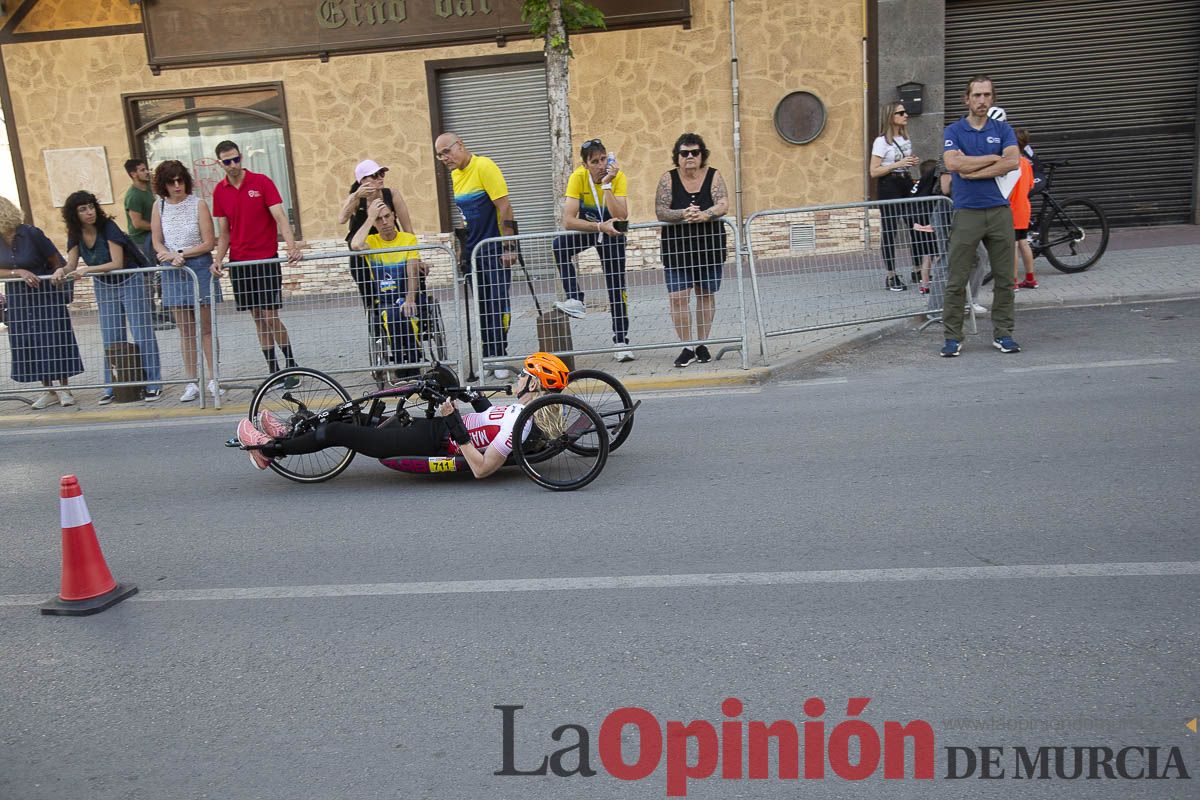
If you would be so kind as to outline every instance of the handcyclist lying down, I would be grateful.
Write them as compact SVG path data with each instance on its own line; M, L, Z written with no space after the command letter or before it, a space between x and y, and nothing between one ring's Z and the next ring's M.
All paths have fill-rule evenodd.
M411 425L386 424L375 428L340 422L326 422L310 432L292 437L289 426L268 412L261 412L256 423L244 418L238 425L237 438L242 445L255 448L246 451L257 469L265 469L277 457L313 453L332 446L345 447L374 458L405 456L464 456L476 479L487 477L504 465L513 448L513 430L518 416L527 404L545 392L566 388L569 372L564 362L552 354L541 352L528 356L516 384L516 403L493 407L487 399L479 396L472 399L473 412L462 417L451 399L439 406L439 416L434 418L414 418ZM531 424L521 434L522 442L529 436Z

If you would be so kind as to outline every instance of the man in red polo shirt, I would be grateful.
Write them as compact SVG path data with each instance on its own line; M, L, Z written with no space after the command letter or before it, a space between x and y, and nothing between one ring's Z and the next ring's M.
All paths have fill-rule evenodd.
M244 169L239 146L231 141L223 141L216 146L216 155L227 176L213 190L213 216L218 226L218 241L211 272L219 278L223 276L226 256L233 262L275 259L278 255L277 229L285 240L289 265L300 261L301 252L283 208L282 198L274 182L267 176ZM272 374L279 370L275 344L282 351L288 367L296 366L287 330L279 316L282 300L281 266L276 262L234 267L231 277L237 309L249 311L254 321L261 349Z

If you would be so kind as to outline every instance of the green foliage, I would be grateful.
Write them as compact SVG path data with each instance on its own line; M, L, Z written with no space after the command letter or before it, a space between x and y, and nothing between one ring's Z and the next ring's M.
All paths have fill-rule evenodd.
M550 28L550 0L524 0L522 7L522 21L530 25L532 34L537 37L547 37L550 48L558 50L566 50L570 54L566 35L547 35ZM583 0L562 0L561 7L564 27L567 34L590 28L595 29L602 29L606 28L603 12Z

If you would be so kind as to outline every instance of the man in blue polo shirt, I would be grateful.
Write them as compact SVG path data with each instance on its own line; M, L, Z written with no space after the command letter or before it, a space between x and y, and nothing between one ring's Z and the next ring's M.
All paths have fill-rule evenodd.
M949 244L949 271L943 307L945 342L941 352L942 357L957 357L962 349L965 288L976 259L976 246L983 242L992 265L1012 264L1014 257L1014 239L1011 207L997 180L1019 166L1019 149L1015 135L1008 123L989 118L987 112L994 103L993 83L988 76L977 76L970 79L964 99L970 113L944 130L944 165L952 175L951 193L955 210ZM1014 290L1011 270L993 270L994 290L992 317L994 332L993 345L1003 353L1017 353L1021 349L1012 338L1014 319Z

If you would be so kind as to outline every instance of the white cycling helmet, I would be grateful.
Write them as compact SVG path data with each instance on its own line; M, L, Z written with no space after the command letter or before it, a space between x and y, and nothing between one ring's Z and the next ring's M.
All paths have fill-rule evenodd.
M987 112L987 116L992 119L1003 122L1006 122L1007 118L1007 114L1003 108L998 106L991 106Z

